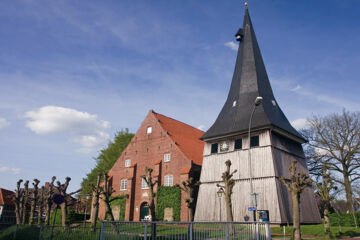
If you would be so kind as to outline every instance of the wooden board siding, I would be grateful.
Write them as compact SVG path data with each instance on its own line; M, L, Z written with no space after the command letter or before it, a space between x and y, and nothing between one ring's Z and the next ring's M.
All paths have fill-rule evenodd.
M266 130L252 135L259 135L259 140L260 146L251 148L252 169L254 192L259 193L258 202L258 209L265 210L269 210L271 222L285 224L292 221L291 199L286 189L279 180L280 176L288 177L290 164L294 158L299 162L298 167L299 171L308 173L301 145L292 141L286 142L284 138L270 134L270 130ZM206 142L204 148L204 157L200 180L202 183L200 187L195 215L195 221L226 221L226 216L225 201L224 196L220 200L216 193L218 190L217 183L221 183L221 176L225 169L225 161L229 159L232 163L231 169L239 171L233 176L236 181L233 191L232 199L234 219L236 221L245 221L244 217L247 216L252 220L252 213L247 210L251 206L250 199L250 187L248 161L248 143L246 135L228 139L230 142L230 151L223 153L210 154L211 144L214 142ZM301 197L301 221L305 223L319 223L321 219L319 213L312 189L309 188L304 191ZM233 140L243 136L243 149L234 151ZM221 219L220 216L220 201L221 201Z

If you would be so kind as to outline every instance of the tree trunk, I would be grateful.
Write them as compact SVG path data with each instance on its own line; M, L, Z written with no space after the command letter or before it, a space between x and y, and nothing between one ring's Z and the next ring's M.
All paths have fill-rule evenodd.
M60 205L61 211L61 215L62 213L61 220L62 226L65 227L67 223L67 210L66 201L65 201Z
M95 192L93 195L91 207L91 216L90 214L91 227L92 231L95 231L96 229L96 223L98 218L99 206L99 197Z
M325 236L330 239L331 237L330 224L329 211L328 206L326 206L324 212L324 226Z
M47 200L46 211L45 224L48 225L50 225L50 217L52 204L52 200L47 199L46 202Z
M293 239L296 240L301 240L300 221L300 211L299 204L300 194L296 193L297 192L292 192L293 216Z
M357 222L356 216L354 212L353 205L353 197L351 184L349 178L349 176L345 170L347 171L346 167L344 170L343 176L344 174L344 183L346 194L347 202L347 206L349 213L353 215L354 224L356 228L358 227Z
M20 204L17 203L15 206L16 221L16 224L21 224L21 216L20 212L21 214Z

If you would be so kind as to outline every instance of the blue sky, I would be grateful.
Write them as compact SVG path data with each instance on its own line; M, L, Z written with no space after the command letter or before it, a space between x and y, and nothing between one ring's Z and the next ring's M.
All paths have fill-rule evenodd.
M14 189L18 178L31 179L37 177L44 183L54 175L63 180L67 176L72 177L71 190L77 189L82 178L96 164L93 159L117 130L128 128L134 133L150 109L205 130L212 125L225 101L230 84L236 56L234 34L242 24L244 9L243 1L235 0L220 1L214 0L185 1L181 0L63 1L27 0L21 1L5 0L0 2L0 187ZM276 0L269 1L249 0L250 13L276 99L290 121L299 128L310 115L337 112L344 108L353 111L360 110L359 81L360 67L360 0L337 1L333 0L302 1Z

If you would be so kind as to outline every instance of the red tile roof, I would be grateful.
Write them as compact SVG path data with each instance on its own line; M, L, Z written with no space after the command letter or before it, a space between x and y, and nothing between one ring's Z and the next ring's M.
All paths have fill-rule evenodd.
M13 196L15 193L9 190L8 190L1 188L0 189L0 205L13 205Z
M167 131L172 140L173 140L180 149L188 159L192 160L196 165L202 165L204 142L199 138L205 133L198 129L186 124L171 118L165 116L158 113L153 112L155 117L159 120L161 125L165 131Z

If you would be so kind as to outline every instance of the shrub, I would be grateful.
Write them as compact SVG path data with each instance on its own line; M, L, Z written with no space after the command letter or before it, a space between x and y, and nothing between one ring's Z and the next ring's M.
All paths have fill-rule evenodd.
M330 213L330 218L331 226L339 226L337 225L346 226L355 226L354 221L353 215L350 213L339 213L339 215L336 213L332 213L331 215ZM359 213L355 213L357 220L358 223L360 223L360 213L358 212Z
M120 195L116 196L111 196L110 199L111 200L116 197L119 199L113 200L110 204L110 205L113 210L113 206L121 205L120 206L120 216L119 220L122 221L124 221L125 217L125 211L126 199L126 195Z

